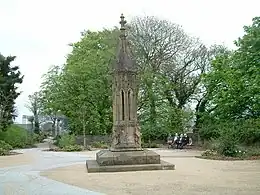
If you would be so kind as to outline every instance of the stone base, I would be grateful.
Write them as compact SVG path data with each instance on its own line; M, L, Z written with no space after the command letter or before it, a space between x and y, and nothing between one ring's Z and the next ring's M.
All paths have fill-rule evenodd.
M143 171L162 170L175 170L175 165L169 163L161 160L161 163L159 164L145 164L127 165L119 165L101 166L99 165L96 160L87 160L86 163L88 173L105 172L118 172L137 171Z
M148 150L144 149L145 150L131 151L117 151L117 152L109 150L103 150L99 151L96 155L96 160L87 160L86 163L87 168L89 173L98 172L110 172L133 171L156 170L174 170L175 166L172 164L160 160L160 155L153 151Z
M148 150L144 149L145 150L133 151L119 151L103 150L99 151L96 155L96 160L98 164L102 166L119 165L125 165L144 164L160 164L160 155L153 151Z

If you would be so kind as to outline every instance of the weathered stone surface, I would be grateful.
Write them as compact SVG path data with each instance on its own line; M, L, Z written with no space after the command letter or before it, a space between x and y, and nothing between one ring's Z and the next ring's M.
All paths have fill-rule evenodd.
M96 159L97 163L101 166L118 165L126 165L145 164L160 164L160 157L156 152L143 149L145 150L137 151L120 151L116 152L108 150L102 150L96 154Z
M175 170L175 165L172 164L167 162L163 161L162 160L160 164L144 164L126 165L120 165L104 166L100 166L97 162L96 160L87 160L86 163L86 168L87 166L88 173L103 172L118 172L137 171L143 171L162 170Z
M96 155L96 161L101 165L114 165L114 158L113 153L108 150L103 150L99 151Z

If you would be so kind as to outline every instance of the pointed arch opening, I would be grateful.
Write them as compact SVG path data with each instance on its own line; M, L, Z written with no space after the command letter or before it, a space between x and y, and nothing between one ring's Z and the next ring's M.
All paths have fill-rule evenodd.
M132 89L129 89L128 92L128 113L129 111L128 116L129 118L127 119L132 120L133 116L132 118L132 105L133 107L132 99L133 101L132 93L133 95Z
M125 91L121 90L121 96L122 110L122 120L125 120L125 107L124 98L125 100L124 93L124 92Z

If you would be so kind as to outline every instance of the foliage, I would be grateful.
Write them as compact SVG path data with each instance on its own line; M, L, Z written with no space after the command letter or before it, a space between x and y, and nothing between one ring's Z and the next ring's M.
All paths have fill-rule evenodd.
M259 40L260 34L260 17L253 18L253 25L244 27L245 33L243 37L234 42L238 48L234 51L230 52L224 52L218 55L215 60L212 61L212 66L211 71L206 74L203 80L207 93L205 97L207 101L204 105L204 109L200 110L201 121L200 128L200 135L202 139L208 140L212 138L217 138L222 141L220 152L227 155L233 155L236 149L235 142L238 142L242 144L251 145L259 142L260 130L260 105L259 107L260 98L259 94L260 88L260 59L260 44Z
M189 126L192 114L188 105L193 95L197 92L197 88L201 80L201 75L204 71L205 67L209 65L209 50L196 38L188 36L179 25L153 17L145 17L143 18L135 18L129 25L128 33L129 37L129 43L135 56L139 71L139 93L138 112L143 136L145 140L164 139L169 132L182 132ZM118 28L108 30L108 29L98 32L84 31L80 41L72 44L72 51L67 57L66 64L62 67L55 66L45 75L41 90L41 98L44 110L51 110L53 113L59 111L68 118L70 130L76 134L86 134L95 135L110 134L112 129L112 104L110 64L114 63L115 57L115 52L118 40Z
M42 99L44 110L51 110L55 111L60 110L62 114L63 114L69 118L70 129L77 134L82 134L84 128L84 132L88 134L103 134L110 133L112 128L111 117L112 117L111 108L111 80L109 74L109 63L113 57L114 49L115 51L116 40L113 41L113 37L116 31L105 30L100 32L95 32L87 31L82 34L82 39L78 42L70 45L73 47L72 53L68 55L67 62L59 75L57 68L51 70L45 77L47 81L43 83L42 90Z
M142 147L145 148L158 148L161 146L159 144L152 142L146 143L148 142L142 142Z
M249 120L233 121L222 121L218 120L218 123L214 122L215 123L208 124L202 127L199 132L201 137L203 140L207 140L211 142L211 146L208 147L211 149L216 150L220 153L222 154L227 153L234 153L234 151L238 150L237 146L240 145L250 145L259 144L260 142L259 140L260 136L260 123L259 119L247 119Z
M35 122L34 123L34 132L38 134L40 133L40 130L39 115L41 107L39 106L41 106L40 101L40 97L38 92L35 92L31 95L29 95L29 101L27 105L26 103L26 107L30 110L28 111L31 111L33 115L33 120L31 120L31 123Z
M239 119L258 118L260 115L260 105L259 107L260 98L259 94L260 88L260 76L260 60L259 62L260 54L259 52L260 48L259 40L260 32L260 18L254 18L251 26L244 27L246 34L235 42L238 49L235 51L218 56L212 63L213 68L212 71L205 76L205 83L208 89L211 93L208 98L211 100L211 106L215 107L214 112L212 115L221 119L226 119L230 120Z
M91 145L91 147L96 148L106 149L109 148L109 145L106 143L102 141L98 142L93 142Z
M57 139L58 143L57 141L57 146L61 148L64 148L65 146L72 145L76 144L76 139L74 135L65 134L61 136L59 136L61 137Z
M46 132L44 132L40 131L38 135L38 133L34 133L33 136L33 138L34 142L39 143L43 142L45 138L46 139L48 135Z
M35 141L32 135L28 133L28 131L20 127L15 125L11 125L5 132L0 132L0 139L11 145L14 148L24 148L31 147L34 145Z
M255 144L259 139L260 98L259 94L260 88L260 67L259 52L260 48L259 39L259 17L253 19L253 24L244 28L246 34L235 42L237 49L231 52L223 46L215 45L207 48L200 40L185 33L179 25L153 17L136 17L128 26L128 37L138 68L139 91L138 96L138 115L141 127L143 141L149 143L157 139L165 139L169 133L182 132L191 129L194 120L194 132L198 132L203 141L214 139L218 141L217 151L223 154L232 156L236 150L237 142L247 144ZM40 93L40 97L43 112L56 120L59 112L68 118L70 131L74 134L84 134L97 135L110 134L112 129L112 102L110 65L115 59L115 53L118 37L118 28L106 29L98 32L88 31L83 32L80 41L70 44L72 51L67 57L66 63L62 67L56 66L52 67L49 72L45 74ZM195 110L191 108L195 101L196 105Z
M153 17L148 16L146 17L136 17L130 24L130 29L129 36L139 69L139 77L140 81L139 92L139 102L140 120L142 127L142 132L145 140L164 139L168 133L181 132L186 130L185 128L191 122L186 120L191 113L187 113L187 108L192 97L197 93L197 89L201 80L201 75L209 64L209 50L197 38L188 36L179 25Z
M56 138L56 142L55 144L59 147L58 151L65 151L69 152L76 151L82 151L84 148L81 146L77 144L76 143L76 139L75 135L71 134L73 135L68 134L64 134L60 136L57 136Z
M23 80L23 77L20 72L18 66L11 66L11 64L10 63L14 61L16 57L15 56L11 56L5 57L0 54L0 131L6 131L8 127L12 122L12 120L16 117L15 108L15 102L16 98L20 95L20 92L17 92L18 87L17 84L21 84Z
M68 145L62 148L62 151L70 152L77 151L82 151L83 149L83 147L79 145L75 145L77 144L73 145Z
M13 149L11 145L1 140L0 141L0 156L7 155L11 152L9 151Z

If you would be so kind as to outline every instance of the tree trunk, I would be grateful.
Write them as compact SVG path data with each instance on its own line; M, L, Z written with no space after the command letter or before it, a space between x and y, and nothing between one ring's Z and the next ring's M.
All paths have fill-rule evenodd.
M39 134L40 129L39 126L39 120L38 113L36 111L32 114L34 114L34 132L38 134Z
M34 132L38 134L40 133L39 122L37 121L35 121Z
M52 136L55 137L56 135L56 127L55 129L56 123L56 119L53 119L52 130Z
M58 118L57 123L57 136L61 135L60 134L60 125L59 127L60 123L60 120Z
M31 122L31 132L33 135L34 131L34 124L35 123Z
M86 127L84 119L83 122L83 145L86 150L87 145L86 140Z

